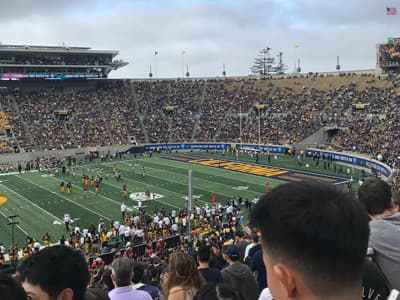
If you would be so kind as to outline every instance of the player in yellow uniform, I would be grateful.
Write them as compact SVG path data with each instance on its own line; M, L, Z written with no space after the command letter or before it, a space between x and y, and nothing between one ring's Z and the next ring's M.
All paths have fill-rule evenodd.
M90 249L91 244L91 240L89 236L86 236L84 239L84 247L86 251L89 251Z
M5 259L4 254L0 252L0 266L4 265L5 261Z
M43 243L44 246L46 247L50 246L50 237L48 233L46 232L44 236L42 237Z
M67 194L70 194L72 191L72 184L69 182L68 181L66 188L67 186Z
M25 241L25 245L29 248L27 249L32 249L33 247L33 238L28 235Z
M103 246L107 245L107 243L109 239L109 238L106 231L104 229L101 233L101 237L99 238L101 238L102 246L105 247Z
M127 198L128 196L128 191L126 186L125 184L122 188L122 194L123 198Z
M149 227L147 231L147 238L148 240L152 240L153 238L153 232L152 227Z
M96 254L98 250L99 239L97 234L95 234L92 239L92 249Z
M93 175L90 180L90 183L93 188L95 185L95 179Z
M25 246L23 249L23 258L25 259L29 258L30 254L30 250L29 248Z
M60 192L63 193L65 192L64 182L61 182L60 187Z
M86 198L87 198L88 194L88 188L85 184L83 187L83 197Z
M99 192L99 182L96 182L94 187L95 189L95 193L98 194Z
M84 183L86 187L89 183L89 177L87 174L85 177L85 183Z
M85 184L85 180L86 176L87 175L83 174L82 173L81 180L83 186Z

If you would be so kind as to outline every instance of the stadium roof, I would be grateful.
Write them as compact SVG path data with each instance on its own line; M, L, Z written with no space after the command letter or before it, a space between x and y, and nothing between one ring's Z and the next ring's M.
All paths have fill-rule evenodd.
M61 46L48 46L26 45L4 45L0 43L0 52L20 52L43 53L49 52L56 53L63 53L86 54L109 54L113 57L119 54L119 51L115 50L93 50L89 47L70 47L65 45Z

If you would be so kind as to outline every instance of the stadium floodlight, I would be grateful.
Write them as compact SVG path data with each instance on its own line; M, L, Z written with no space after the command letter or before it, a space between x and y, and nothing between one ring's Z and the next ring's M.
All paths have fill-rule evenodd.
M225 64L223 64L223 69L222 74L225 78L226 75Z

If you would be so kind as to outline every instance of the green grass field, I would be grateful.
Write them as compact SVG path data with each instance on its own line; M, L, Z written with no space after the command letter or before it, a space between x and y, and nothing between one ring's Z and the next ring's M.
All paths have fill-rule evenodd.
M71 175L61 175L57 177L49 174L40 174L36 172L0 176L0 196L6 197L7 201L0 205L0 240L6 248L11 245L11 226L7 225L9 221L7 216L18 215L17 219L19 223L15 228L15 240L19 247L23 245L26 235L30 234L41 242L44 232L50 233L52 241L58 240L62 235L67 233L62 220L65 213L69 213L74 221L73 225L77 224L81 229L91 224L96 225L101 217L106 221L121 219L120 206L123 201L130 206L131 211L137 203L129 199L123 199L121 191L124 184L128 187L128 191L135 193L149 191L163 196L158 199L152 200L146 210L151 212L156 206L160 208L165 207L167 211L184 207L188 193L188 172L189 168L193 170L193 195L200 196L200 204L211 203L211 195L214 191L217 196L217 201L224 204L234 196L240 196L251 199L264 193L267 179L271 189L285 181L237 172L220 168L216 168L167 159L156 155L151 158L131 159L102 163L95 161L91 163L83 162L77 169L75 177ZM96 167L100 167L105 177L101 185L99 194L95 194L94 189L90 187L88 197L84 199L81 181L81 176L83 172L91 176L96 174ZM279 156L278 160L274 162L275 166L291 168L299 168L295 159L284 156ZM71 181L74 191L69 195L60 192L59 188L61 181ZM330 173L317 167L310 160L310 167L306 170L321 173ZM122 181L118 182L112 175L114 165L122 174ZM249 156L239 158L242 162L253 161ZM235 159L229 156L213 156L223 159ZM145 167L145 177L141 175L141 165ZM132 171L133 163L137 165L135 175ZM261 159L259 163L267 163Z

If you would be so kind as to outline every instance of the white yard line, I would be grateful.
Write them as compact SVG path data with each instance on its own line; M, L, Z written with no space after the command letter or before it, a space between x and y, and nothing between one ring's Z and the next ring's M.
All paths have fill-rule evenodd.
M90 209L89 208L78 203L63 196L48 189L43 186L37 184L27 179L20 176L16 176L34 185L46 190L47 191L55 195L64 199L69 202L73 203L73 204L82 208L105 219L110 221L111 219Z
M2 184L0 184L3 187L13 193L17 195L23 199L28 202L32 205L44 212L46 214L59 221L63 223L63 220L62 220L56 216L52 214L35 203L10 188Z
M18 227L24 234L28 236L29 235L28 232L25 231L20 225L16 225L16 227ZM4 213L0 211L0 214L8 220L10 220L8 218Z

